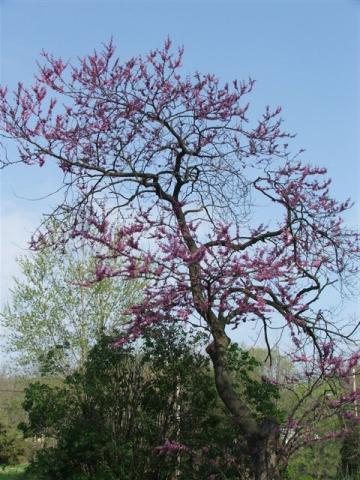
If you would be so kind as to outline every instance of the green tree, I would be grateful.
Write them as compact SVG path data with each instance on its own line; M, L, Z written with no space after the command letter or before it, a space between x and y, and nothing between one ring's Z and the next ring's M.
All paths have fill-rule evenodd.
M92 285L86 285L90 271L95 268L96 260L85 248L77 250L69 245L63 252L46 249L18 259L23 277L15 279L11 300L5 307L1 316L1 322L7 333L7 350L14 353L21 367L45 373L59 373L65 375L75 367L83 364L91 348L103 333L109 333L120 330L124 322L123 310L141 299L141 286L139 282L124 281L109 278Z

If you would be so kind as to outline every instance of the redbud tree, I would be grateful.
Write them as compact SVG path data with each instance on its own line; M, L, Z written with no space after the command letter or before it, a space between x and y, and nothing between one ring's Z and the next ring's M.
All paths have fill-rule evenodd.
M10 139L17 144L18 158L14 162L4 154L3 165L18 162L42 167L45 162L55 162L63 174L64 200L53 213L62 220L63 228L58 244L73 239L88 243L97 252L98 264L91 282L110 277L146 278L143 301L126 312L129 319L127 334L118 341L118 345L139 337L144 329L163 322L190 323L206 329L210 339L207 351L212 361L217 391L246 441L255 479L279 479L279 459L286 447L281 447L283 427L275 417L254 415L234 384L228 364L229 329L237 329L241 339L247 321L255 324L272 354L270 329L288 330L287 343L293 343L292 359L303 366L308 378L315 376L314 382L339 375L344 379L360 357L355 349L341 348L351 340L351 331L345 331L319 309L318 302L324 291L332 286L347 284L356 272L359 252L358 235L344 226L341 216L351 205L349 201L338 202L331 198L325 169L305 164L287 148L292 136L283 130L280 109L267 107L258 122L249 121L247 99L255 84L252 79L222 84L214 75L181 75L182 49L174 52L167 40L164 47L123 62L115 58L112 41L102 51L79 59L76 64L68 63L45 52L33 85L27 89L20 82L12 95L3 87L0 91L0 127L5 146ZM33 241L35 248L47 241L48 233L42 230ZM299 428L294 415L286 423L287 430ZM113 258L122 258L121 266L114 268Z

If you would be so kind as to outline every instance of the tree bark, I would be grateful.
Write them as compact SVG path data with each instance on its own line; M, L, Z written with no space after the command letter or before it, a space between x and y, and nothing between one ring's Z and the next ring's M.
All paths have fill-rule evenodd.
M248 443L251 457L254 480L281 480L277 451L279 446L279 429L277 424L271 419L267 418L261 423L258 436L253 439L248 439Z
M253 480L281 480L277 453L279 444L279 426L275 419L270 418L266 418L259 422L253 416L248 406L239 398L239 394L234 387L229 370L227 366L226 351L231 341L222 330L213 333L214 341L206 349L211 358L214 369L216 388L223 402L232 415L235 423L240 429L247 442L249 455L251 462L252 476Z

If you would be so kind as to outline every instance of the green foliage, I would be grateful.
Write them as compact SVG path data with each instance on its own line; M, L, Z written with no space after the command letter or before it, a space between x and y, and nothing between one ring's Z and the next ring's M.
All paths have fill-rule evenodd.
M0 422L0 465L3 466L16 464L23 453L23 446L20 438L19 438L12 432L2 424Z
M219 404L207 358L199 352L200 338L188 335L172 327L156 329L145 336L142 345L115 350L111 348L111 338L105 337L91 350L84 369L67 377L64 386L52 387L36 382L27 389L24 407L28 413L29 421L21 426L26 436L46 436L48 442L32 462L30 469L38 480L85 480L90 479L105 480L171 480L176 472L178 480L202 480L212 474L231 480L241 478L241 473L246 471L243 443L230 418ZM165 447L167 441L174 445L179 445L179 450Z
M348 425L349 431L343 440L340 452L341 456L341 466L340 470L342 475L350 479L360 479L360 425Z
M235 343L230 345L228 352L228 360L230 368L233 373L237 383L238 388L242 391L248 405L253 406L254 415L259 416L268 416L275 417L282 421L284 412L277 407L276 402L280 397L280 391L278 386L272 383L263 377L259 376L259 369L263 364L259 361L248 351L243 350Z
M0 465L12 465L25 460L29 450L29 445L25 442L20 433L15 426L21 421L25 419L25 414L21 406L24 397L23 393L23 389L26 384L26 380L22 378L10 377L3 373L0 377Z
M124 320L121 311L140 299L142 286L138 281L124 282L119 279L106 279L89 286L84 285L95 269L96 260L87 249L76 249L71 245L67 245L66 250L61 252L47 248L27 257L23 257L18 260L22 273L23 279L16 279L10 303L6 305L1 315L1 323L8 333L7 338L7 351L16 353L15 357L19 362L22 369L40 373L44 375L58 374L67 375L76 367L83 364L89 351L104 332L109 334L121 328Z
M340 459L339 451L340 441L332 440L334 441L319 441L304 447L297 452L295 454L291 459L289 469L289 480L334 480L338 478L337 476Z
M26 465L22 464L20 465L6 467L0 470L0 480L37 480L35 479L31 479L28 475L24 476L24 471L26 467Z
M21 377L12 377L4 374L0 376L0 422L4 423L8 427L16 425L26 417L22 409L22 404L24 396L23 392L24 388L29 382L29 380Z

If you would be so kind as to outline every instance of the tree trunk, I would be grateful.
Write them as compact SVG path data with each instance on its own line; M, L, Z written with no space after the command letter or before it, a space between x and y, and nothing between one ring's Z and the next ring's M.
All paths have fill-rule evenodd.
M254 480L281 480L277 451L279 444L279 429L277 424L271 419L265 419L260 427L260 433L258 437L253 439L249 439L248 442L252 465Z
M226 351L230 343L229 339L224 332L219 329L213 333L214 342L209 345L206 350L212 361L214 369L216 387L220 397L227 408L233 416L234 423L239 427L247 442L249 455L251 460L252 478L255 480L281 480L279 469L277 452L279 443L279 426L275 419L267 418L261 421L257 421L253 416L252 412L239 396L233 384L229 370L227 366Z

